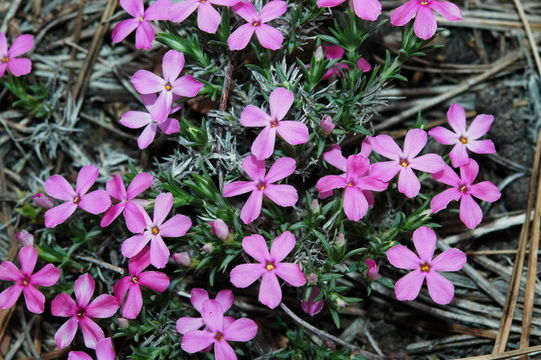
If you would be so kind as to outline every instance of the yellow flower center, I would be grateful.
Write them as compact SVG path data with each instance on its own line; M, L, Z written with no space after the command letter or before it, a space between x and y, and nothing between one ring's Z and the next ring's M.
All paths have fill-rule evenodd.
M262 24L258 21L255 21L251 24L255 27L257 27L261 25Z
M22 281L22 285L25 286L27 286L29 283L29 281L25 279Z
M430 264L426 263L424 263L420 265L420 270L423 272L429 272L429 271L431 268Z
M421 1L420 4L424 6L428 5L428 1Z
M80 195L79 197L78 195L73 198L73 203L75 204L79 204L81 200Z
M131 281L135 284L137 284L139 279L137 278L139 277L133 276L131 279Z
M159 228L156 226L154 226L153 228L152 226L151 233L154 235L158 235L159 233Z
M1 59L1 62L4 63L8 63L9 62L9 58L7 57L5 57Z
M137 20L140 22L143 22L144 20L144 18L143 17L139 17Z
M462 136L459 138L459 140L462 144L466 144L468 143L468 139L466 137Z
M405 168L406 167L410 164L409 163L407 160L402 159L400 162L400 165Z
M224 339L224 335L220 332L217 332L215 336L215 340L218 341L220 341Z
M85 311L81 309L81 310L78 311L76 315L77 317L82 318L85 316Z
M465 185L461 185L463 186L460 186L459 190L462 192L466 192L467 191L467 187Z
M172 88L172 87L169 83L165 85L165 87L166 91L170 91Z
M275 269L275 267L273 263L267 263L265 268L266 268L267 271L271 271Z

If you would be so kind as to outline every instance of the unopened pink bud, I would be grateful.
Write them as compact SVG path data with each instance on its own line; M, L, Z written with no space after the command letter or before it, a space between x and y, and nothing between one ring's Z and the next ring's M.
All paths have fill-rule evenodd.
M119 326L119 327L123 329L128 327L129 325L129 320L125 318L121 317L119 318L117 318L117 322Z
M49 209L53 207L54 203L51 198L50 198L46 195L42 193L37 193L32 196L32 200L35 205L44 209Z
M357 68L363 72L368 72L372 70L372 66L368 61L363 58L360 58L357 62Z
M319 61L323 60L325 56L324 51L322 46L318 46L316 49L315 54L315 59Z
M202 247L202 251L203 251L210 254L214 249L214 246L212 244L208 243L206 244Z
M191 259L188 253L186 252L180 252L178 253L174 253L172 256L173 260L179 264L184 266L189 267L191 264Z
M34 242L34 238L32 234L25 230L22 230L22 231L15 233L14 237L21 242L22 246L33 246Z
M213 235L217 236L218 238L222 240L226 240L228 238L229 234L229 229L226 223L221 219L218 219L210 223L211 227L211 231Z
M332 119L329 115L325 115L320 122L320 126L324 135L330 135L335 127L335 125L332 120Z
M309 285L313 285L317 284L318 278L316 274L314 273L310 273L307 277L307 282Z
M376 281L382 277L379 273L379 267L375 261L374 259L368 258L369 259L365 259L365 263L367 266L366 277L373 281Z
M320 210L320 205L317 199L313 199L310 204L310 208L313 213L318 213Z
M313 316L319 313L322 309L324 305L324 300L322 299L315 301L314 300L318 295L320 293L320 289L316 287L314 287L307 301L301 301L301 308L307 313L311 316Z
M339 233L335 241L335 243L338 247L342 247L346 245L346 241L345 236L343 233Z

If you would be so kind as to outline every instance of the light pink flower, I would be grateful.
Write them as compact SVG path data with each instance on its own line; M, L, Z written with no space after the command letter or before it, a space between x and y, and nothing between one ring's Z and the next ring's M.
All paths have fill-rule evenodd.
M384 181L389 181L398 173L398 190L410 199L417 196L420 190L421 186L420 182L412 169L430 173L435 173L442 170L445 164L441 156L433 153L417 156L425 146L427 142L427 133L421 129L412 129L407 132L404 142L404 146L403 151L389 135L379 135L373 138L372 145L374 151L379 154L391 160L372 164L372 175L378 177Z
M25 246L19 250L18 256L21 269L20 271L11 261L5 261L0 264L0 280L16 282L15 284L9 287L0 293L0 309L6 309L11 307L16 303L22 291L24 295L26 306L30 312L38 314L43 313L44 309L45 297L36 287L49 287L54 285L58 280L60 276L60 270L51 264L47 264L40 270L33 274L38 257L38 251L32 246Z
M386 254L389 262L394 266L401 269L414 270L397 281L395 285L395 294L398 300L402 301L415 299L418 295L421 288L426 278L429 294L433 301L444 306L452 301L454 294L454 288L453 284L438 272L460 271L466 262L466 256L462 251L453 248L445 251L433 259L434 252L436 247L436 233L432 230L424 225L413 232L413 240L418 256L415 254L404 245L397 245L389 249Z
M427 133L431 136L438 142L445 145L455 145L449 154L453 167L459 167L467 164L470 160L467 150L471 151L478 154L492 154L496 152L494 144L491 139L477 140L489 131L494 119L492 115L481 114L475 117L470 126L466 129L466 115L463 107L458 104L452 104L449 109L447 115L448 121L453 131L451 131L441 126L432 129Z
M181 348L188 353L194 353L203 351L213 345L215 358L217 360L236 360L237 358L234 350L228 343L228 341L241 342L246 342L251 340L256 336L258 328L256 323L253 320L246 318L237 319L230 323L223 317L222 306L217 300L208 300L203 303L201 314L207 330L192 330L188 332L182 337Z
M264 127L251 146L251 150L258 160L263 160L270 157L274 150L276 135L280 136L284 141L291 145L297 145L307 143L309 138L307 126L301 122L297 121L287 121L281 120L284 118L294 102L294 94L290 91L284 88L277 88L271 92L269 100L270 115L265 112L260 108L253 105L248 105L242 112L240 118L240 123L246 127Z
M166 290L170 283L170 281L166 274L156 271L142 271L150 265L150 251L149 247L145 247L141 252L129 260L129 276L123 277L114 285L113 290L115 296L119 304L125 303L122 307L122 316L129 319L135 319L139 314L142 308L143 302L141 290L141 285L160 293Z
M143 0L120 0L121 7L134 18L122 21L115 26L112 32L112 39L113 43L117 43L125 39L131 32L136 31L136 38L135 45L137 49L152 49L152 43L155 38L155 31L153 25L149 22L152 20L166 20L169 7L167 3L163 1L154 2L145 12Z
M15 233L14 237L23 245L21 246L33 246L34 244L34 236L26 230L23 229L22 231Z
M326 71L322 78L324 80L329 79L333 77L344 77L344 70L349 70L349 67L345 64L338 62L336 62L333 66ZM329 60L341 59L346 51L342 47L335 45L329 45L324 47L325 51L325 57Z
M352 6L355 13L358 17L365 20L374 21L378 18L381 13L382 8L381 3L377 0L352 0ZM339 5L345 2L345 0L317 0L318 7L334 7Z
M228 238L229 234L229 228L227 224L221 219L216 219L218 220L213 221L210 223L211 229L212 234L222 240L226 240Z
M387 183L374 176L370 172L370 162L363 154L351 155L346 159L342 154L340 146L335 145L332 149L323 154L324 158L328 163L345 172L341 175L328 175L318 180L316 187L322 197L327 197L335 189L340 188L344 188L342 199L344 212L349 220L358 221L366 215L368 208L373 206L374 202L374 198L371 191L384 191L387 187ZM367 144L364 148L364 152L369 154L370 147Z
M173 3L169 11L169 20L173 22L181 22L183 21L196 10L198 11L197 16L197 20L198 28L203 31L214 34L217 30L221 21L221 14L211 5L232 6L239 2L239 0L208 0L204 1L198 0L181 0L181 1Z
M473 159L467 164L460 167L460 178L452 168L446 165L442 171L432 175L436 180L452 187L435 196L432 200L430 204L432 211L436 213L447 207L450 202L454 200L456 201L460 200L460 219L468 228L473 229L481 222L483 215L481 209L472 197L475 197L488 202L495 202L502 196L498 187L489 181L485 181L474 184L473 183L478 174L479 168L478 164Z
M96 360L115 360L115 352L112 343L112 339L109 337L101 340L97 343L95 348L96 354ZM78 351L70 351L68 355L68 360L93 360L90 356L84 352Z
M54 204L53 200L44 194L42 193L37 193L32 196L32 200L35 205L47 210L53 207L55 205Z
M248 1L239 1L233 8L234 12L248 22L237 29L229 36L227 42L231 50L242 50L247 46L255 31L256 36L262 47L272 50L276 50L282 47L283 40L283 36L280 31L266 23L283 15L287 10L287 2L279 0L274 0L268 2L258 13L253 4Z
M162 65L163 78L147 70L139 70L131 77L131 82L139 94L152 94L159 93L158 98L152 107L152 119L158 123L166 121L171 111L173 100L173 94L185 97L194 97L201 89L204 85L197 81L191 76L187 75L179 77L185 63L184 54L174 50L170 50L163 56Z
M426 40L430 39L435 33L437 29L437 25L435 16L432 9L447 20L452 22L462 20L462 14L460 9L452 3L447 1L433 0L410 0L391 12L390 21L393 26L402 26L406 24L415 17L414 30L415 34L420 38Z
M245 237L242 242L243 250L259 263L240 264L231 270L230 279L233 285L238 288L244 288L249 286L257 280L262 277L259 293L259 302L273 309L281 303L282 297L282 293L278 278L282 279L291 286L298 287L302 286L306 284L306 278L298 264L282 262L285 258L294 248L296 244L295 236L291 232L286 231L275 238L272 243L270 254L265 239L260 235L256 234Z
M319 313L322 309L324 305L324 300L322 299L315 301L316 297L319 295L320 291L321 290L317 287L313 287L309 297L307 300L301 301L301 307L303 311L304 311L311 316L314 316Z
M31 50L34 45L34 38L32 35L24 34L17 37L9 48L5 34L0 31L0 78L4 76L6 69L13 75L17 77L30 73L32 65L31 60L27 58L22 58L18 57Z
M242 167L252 181L238 181L226 184L222 195L225 197L231 197L250 192L252 192L241 211L241 218L246 225L255 220L260 215L262 206L263 198L266 197L278 205L284 207L294 206L299 198L296 190L293 186L284 184L273 184L287 177L295 171L296 164L294 159L287 157L280 158L274 163L266 174L265 160L258 160L252 155L244 159Z
M366 274L367 278L373 281L377 281L381 278L381 274L379 272L379 266L374 259L368 258L366 260L365 258L365 263L367 266Z
M150 242L150 261L153 266L157 268L163 268L167 263L170 254L169 250L162 237L179 237L185 235L192 225L191 219L183 215L176 215L165 222L165 219L173 207L173 197L171 193L163 193L157 196L154 205L154 211L152 221L145 211L142 212L144 219L144 227L146 228L144 232L133 236L124 241L121 247L122 254L126 257L131 258L139 254L144 247Z
M177 332L183 335L192 330L199 330L206 325L202 317L182 317L177 320L176 325ZM203 305L209 298L208 292L206 290L198 288L193 288L191 292L190 302L201 315L203 311ZM222 314L225 314L231 307L234 301L234 297L231 290L222 290L217 293L215 299L221 306ZM230 317L223 318L231 324L235 320Z
M141 204L136 197L148 189L152 184L153 180L152 175L145 173L140 173L135 176L126 190L122 177L116 173L106 184L106 188L109 195L114 199L120 202L111 206L105 213L100 222L101 227L109 226L121 213L123 213L127 228L134 233L139 233L143 231L144 227L144 221L142 213Z
M78 207L92 214L97 215L107 210L111 204L110 198L106 191L102 190L97 190L87 193L95 182L99 174L99 170L97 166L90 165L82 167L78 175L75 190L63 176L57 175L52 175L45 183L45 190L49 196L60 200L64 200L65 202L46 211L44 216L46 227L53 228L64 222L74 213Z
M85 346L95 349L97 343L104 338L104 333L100 326L94 322L91 318L110 318L118 311L118 303L114 296L103 294L97 297L94 301L90 302L95 290L95 284L94 280L90 274L87 273L80 276L74 283L74 290L76 301L74 301L70 295L63 293L56 296L53 300L51 306L51 312L53 316L70 317L57 331L55 335L55 341L59 349L63 349L71 343L79 327L80 327L84 338Z
M326 136L331 134L335 127L335 125L332 120L332 119L329 115L325 115L320 122L320 126L324 135L326 135Z

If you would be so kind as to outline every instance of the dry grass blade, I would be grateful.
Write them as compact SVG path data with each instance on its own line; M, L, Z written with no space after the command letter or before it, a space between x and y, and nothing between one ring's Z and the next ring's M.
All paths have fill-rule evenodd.
M541 352L541 346L535 346L522 349L514 350L497 354L493 354L477 356L457 359L455 360L494 360L507 359L523 355L531 354L537 352Z
M531 28L530 23L527 18L524 9L522 5L521 0L514 0L514 2L522 22L527 36L536 65L539 73L541 76L541 61L538 50Z

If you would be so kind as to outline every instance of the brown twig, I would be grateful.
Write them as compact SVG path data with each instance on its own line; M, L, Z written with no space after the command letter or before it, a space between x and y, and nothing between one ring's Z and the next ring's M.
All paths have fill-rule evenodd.
M540 76L541 74L541 60L539 55L539 51L531 29L530 23L526 16L526 14L522 5L521 0L514 0L514 3L517 9L520 18L524 27L533 56Z

